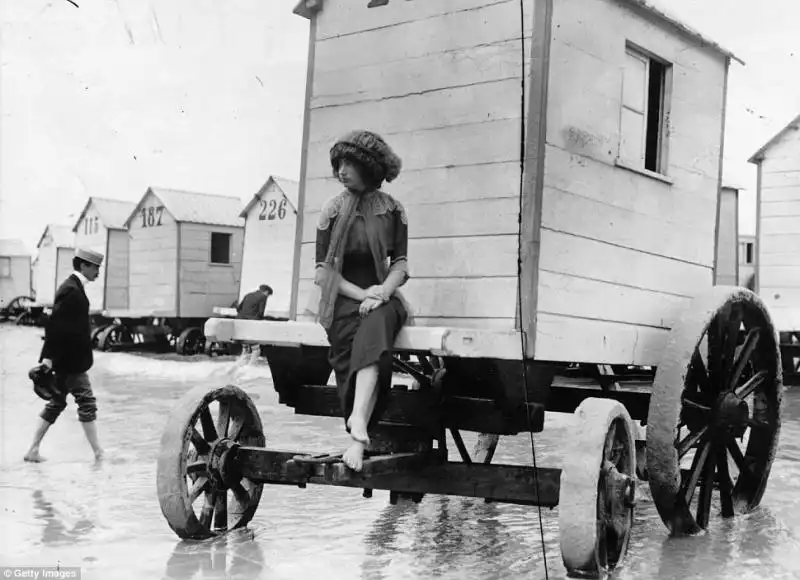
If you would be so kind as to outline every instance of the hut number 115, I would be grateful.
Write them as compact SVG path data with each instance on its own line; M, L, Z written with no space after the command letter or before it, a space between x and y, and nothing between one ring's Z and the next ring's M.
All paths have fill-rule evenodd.
M158 206L156 207L141 208L140 214L142 219L142 228L161 226L164 206Z

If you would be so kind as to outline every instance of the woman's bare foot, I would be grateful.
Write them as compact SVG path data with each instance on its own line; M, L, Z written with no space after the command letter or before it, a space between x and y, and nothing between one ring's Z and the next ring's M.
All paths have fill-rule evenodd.
M355 440L343 454L342 459L347 466L355 471L361 471L363 464L364 444Z
M351 416L347 422L347 425L350 430L350 437L356 441L365 445L370 444L369 434L368 436L367 426L365 422L359 418L351 415Z
M24 457L24 461L29 462L37 463L46 461L40 454L38 450L30 450Z

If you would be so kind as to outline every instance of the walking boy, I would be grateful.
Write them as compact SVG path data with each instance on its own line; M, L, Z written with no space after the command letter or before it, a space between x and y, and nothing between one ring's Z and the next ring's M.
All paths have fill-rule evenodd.
M45 338L39 361L54 370L56 377L56 391L52 399L48 401L41 414L31 447L24 457L25 461L38 462L45 460L39 454L39 446L47 431L67 406L67 394L71 394L78 406L78 417L97 460L102 459L103 451L99 443L96 426L96 402L87 373L93 364L93 357L89 313L89 302L84 289L85 285L97 278L104 255L89 250L77 249L73 261L74 272L63 282L56 292L52 312L45 329Z

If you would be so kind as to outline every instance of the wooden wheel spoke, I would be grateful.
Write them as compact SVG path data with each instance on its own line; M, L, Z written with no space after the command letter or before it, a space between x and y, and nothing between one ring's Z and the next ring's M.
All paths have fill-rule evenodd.
M707 431L707 427L703 427L698 431L687 435L683 440L676 444L677 453L679 458L683 457L693 447L701 440Z
M720 388L724 390L730 390L727 388L730 383L730 373L734 367L735 354L744 314L743 308L740 306L732 308L730 319L727 322L722 339L721 359L722 371Z
M192 475L206 472L206 461L195 461L187 465L186 471L187 475Z
M715 479L715 451L709 443L710 451L704 466L700 495L698 499L697 516L696 520L698 525L703 529L707 528L709 520L712 495Z
M740 473L740 476L747 473L748 468L745 462L745 458L737 442L732 439L728 439L726 443L727 448L737 467Z
M690 505L702 471L704 469L710 450L711 444L706 440L696 451L688 476L685 480L681 488L681 493L685 500L686 506Z
M732 495L732 489L733 487L729 472L728 461L728 455L726 449L726 445L722 444L716 449L717 469L717 477L719 484L719 491L723 518L729 518L734 516L734 511Z
M708 374L711 389L714 395L718 394L720 386L724 383L723 369L724 369L723 363L724 331L722 327L723 321L727 320L730 309L729 305L721 314L714 318L710 324L706 335L707 341L707 352Z
M250 500L250 494L241 482L237 482L232 488L232 491L236 500L245 506L249 504Z
M217 494L214 513L214 524L216 529L227 530L228 521L227 502L227 491L222 490Z
M684 405L702 411L707 412L711 411L711 407L707 405L702 404L690 399L683 397L682 401Z
M219 401L219 413L216 426L216 430L220 437L227 437L228 433L228 427L232 402L228 401Z
M200 412L200 419L203 430L204 437L207 441L212 442L216 440L218 436L214 424L209 408L207 406Z
M751 328L748 332L741 350L733 365L733 369L731 375L728 385L728 390L734 390L740 379L745 367L750 360L758 344L761 332L759 328Z
M769 373L765 370L758 372L736 391L736 395L742 400L752 394L766 379Z
M701 393L708 393L710 389L710 384L708 372L702 358L702 357L698 347L693 353L686 382L693 382Z
M199 477L192 485L189 491L189 495L190 503L194 503L200 495L202 493L208 489L209 479L206 477Z
M228 438L234 441L237 441L240 435L242 429L244 425L244 414L236 414L230 418L230 422L228 434Z
M200 524L205 528L210 528L211 523L216 503L217 491L206 492L205 500L200 517Z
M207 454L210 450L210 445L205 440L195 427L192 427L191 440L198 454L201 455Z

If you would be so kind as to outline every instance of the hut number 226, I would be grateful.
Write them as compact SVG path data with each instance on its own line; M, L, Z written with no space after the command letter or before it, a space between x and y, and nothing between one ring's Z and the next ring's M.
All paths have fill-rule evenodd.
M164 206L151 207L142 208L140 212L143 228L161 226Z
M282 220L286 217L286 206L287 200L283 199L279 202L273 199L268 201L264 200L260 200L261 211L259 215L259 220L263 221L266 220L273 220L277 219Z

